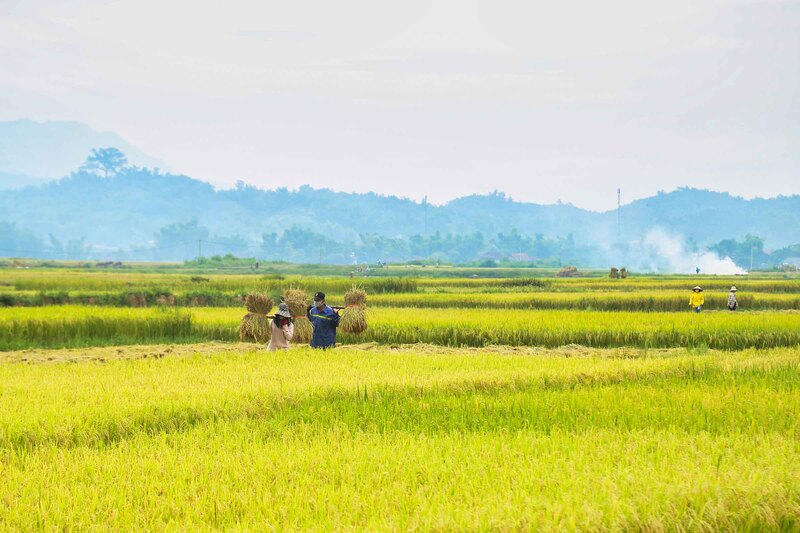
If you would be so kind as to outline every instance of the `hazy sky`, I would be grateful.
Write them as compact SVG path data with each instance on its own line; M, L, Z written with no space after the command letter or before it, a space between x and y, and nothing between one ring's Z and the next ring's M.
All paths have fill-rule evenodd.
M112 130L177 171L227 187L239 179L265 187L312 185L347 191L374 191L441 202L465 194L501 189L519 200L550 203L560 200L596 210L615 206L618 185L627 201L684 185L728 191L748 197L800 193L800 0L570 2L435 0L313 2L130 0L0 0L0 119L76 120L101 130Z

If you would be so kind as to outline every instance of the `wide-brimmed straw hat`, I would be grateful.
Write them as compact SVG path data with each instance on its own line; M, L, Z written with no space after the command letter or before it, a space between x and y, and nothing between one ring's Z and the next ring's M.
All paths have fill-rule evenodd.
M734 286L733 285L730 289L731 292L736 292L737 290L738 289Z
M288 318L292 318L292 317L288 304L281 302L278 307L278 311L276 312L276 316L282 316Z
M699 286L696 286L691 290L701 292L704 290Z

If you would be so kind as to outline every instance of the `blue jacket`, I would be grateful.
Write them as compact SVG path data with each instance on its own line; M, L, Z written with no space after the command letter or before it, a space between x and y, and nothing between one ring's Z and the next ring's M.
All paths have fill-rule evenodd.
M324 309L320 311L314 306L307 312L307 316L313 327L313 333L310 346L312 347L322 348L335 346L336 340L336 329L339 325L340 317L332 308L326 305Z

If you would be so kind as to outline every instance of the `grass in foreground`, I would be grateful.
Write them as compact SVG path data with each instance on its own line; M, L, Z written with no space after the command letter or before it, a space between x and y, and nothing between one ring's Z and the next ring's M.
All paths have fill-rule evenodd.
M684 350L455 350L428 348L395 350L341 349L323 354L303 349L280 355L260 352L192 355L73 364L0 364L0 528L9 529L76 528L183 528L468 529L508 528L798 529L800 510L800 352L794 350L688 353Z

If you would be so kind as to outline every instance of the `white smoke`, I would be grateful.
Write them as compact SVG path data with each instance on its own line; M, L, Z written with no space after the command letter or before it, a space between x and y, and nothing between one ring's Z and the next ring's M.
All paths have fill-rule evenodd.
M739 267L728 257L720 258L717 254L707 251L689 251L682 237L671 235L661 229L651 229L641 243L641 254L636 254L634 250L630 250L631 254L639 260L637 264L633 265L635 269L641 272L668 273L694 273L698 267L701 274L734 275L747 273Z

